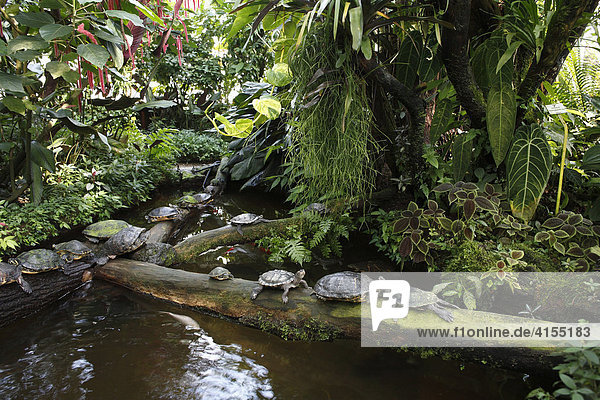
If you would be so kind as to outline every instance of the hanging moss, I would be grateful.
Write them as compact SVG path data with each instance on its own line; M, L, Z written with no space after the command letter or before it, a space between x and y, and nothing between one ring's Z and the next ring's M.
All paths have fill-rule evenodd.
M370 134L373 118L366 93L366 82L355 73L351 59L351 50L335 42L331 36L331 30L326 27L312 30L303 45L293 57L290 66L294 79L293 92L297 93L293 127L291 134L292 146L288 160L294 169L291 174L293 181L292 200L298 203L321 200L327 198L344 198L369 195L374 185L373 155L374 143ZM346 57L345 61L339 62Z

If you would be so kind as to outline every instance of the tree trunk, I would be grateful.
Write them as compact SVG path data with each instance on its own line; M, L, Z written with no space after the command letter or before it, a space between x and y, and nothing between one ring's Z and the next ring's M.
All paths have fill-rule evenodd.
M287 339L300 340L330 340L336 338L360 339L361 333L361 304L341 302L324 302L310 295L310 290L297 288L290 291L288 304L283 304L281 298L282 290L264 290L254 302L250 298L251 291L257 286L257 282L238 279L223 281L212 280L207 275L162 267L152 264L123 259L116 259L95 270L97 277L146 295L228 318L245 325L259 328ZM505 367L530 370L549 369L556 360L549 357L549 351L524 348L480 348L458 349L447 348L442 351L454 355L459 353L462 358L491 361ZM482 321L499 321L515 323L530 323L527 319L490 313L458 309L453 311L455 322L466 325ZM440 328L440 318L431 311L410 313L402 322L403 327L422 328ZM385 320L381 326L391 326L395 322Z

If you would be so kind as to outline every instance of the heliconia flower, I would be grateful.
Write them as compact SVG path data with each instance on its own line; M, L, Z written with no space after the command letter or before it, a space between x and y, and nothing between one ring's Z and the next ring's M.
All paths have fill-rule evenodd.
M173 14L173 18L178 18L179 14L179 11L181 7L183 0L176 0L175 5L174 3Z
M82 23L78 26L77 30L78 32L83 34L87 36L90 40L92 43L97 44L99 44L98 43L96 39L92 33L86 30L85 31L84 24Z
M88 83L91 89L95 88L94 87L94 81L92 72L88 70L87 73Z
M99 69L98 72L99 80L101 88L103 95L106 95L105 85L104 82L104 78L103 69Z

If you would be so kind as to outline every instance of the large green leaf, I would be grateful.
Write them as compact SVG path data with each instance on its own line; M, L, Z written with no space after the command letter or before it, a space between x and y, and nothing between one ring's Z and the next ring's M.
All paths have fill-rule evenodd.
M11 96L7 96L2 99L2 104L8 109L13 112L23 115L25 115L26 107L22 100L16 97Z
M454 138L452 150L452 160L454 180L457 181L461 181L464 177L470 167L472 156L474 134L471 131L457 136Z
M421 54L423 50L423 36L416 30L411 32L402 40L396 61L397 65L397 71L396 76L398 80L411 89L415 84L421 59Z
M352 38L352 48L357 51L360 47L362 42L363 28L363 15L362 8L361 6L350 9L349 12L350 27Z
M507 194L513 214L525 221L529 221L533 216L542 195L546 187L552 163L552 156L550 147L539 125L534 124L517 129L514 142L506 158L506 166L508 186Z
M265 97L267 98L255 99L252 103L253 107L256 111L270 119L276 119L280 115L281 111L281 103L277 99L270 97Z
M454 102L449 99L445 99L437 103L435 112L432 119L430 130L430 143L434 144L440 139L441 135L445 133L448 129L449 124L450 124L454 107Z
M55 162L53 152L46 147L42 145L36 141L31 141L31 158L32 162L45 169L51 172L55 172Z
M582 164L582 168L585 170L600 171L600 145L595 145L587 150L583 157Z
M87 44L82 44L77 47L77 53L83 58L89 62L96 67L101 68L105 66L110 56L107 50L102 46L91 43Z
M20 35L8 42L7 49L8 53L14 53L21 50L42 50L47 48L50 44L40 37L38 36Z
M40 28L45 25L54 23L54 18L49 14L45 12L29 12L25 13L21 12L15 16L15 20L21 25L33 28Z
M46 70L56 79L71 71L71 70L68 64L56 61L50 61L46 66Z
M23 82L20 76L0 72L0 88L1 88L10 92L19 93L25 93L23 86Z
M44 40L49 41L67 36L73 32L73 27L59 24L52 23L42 26L39 31L40 35Z
M493 37L487 40L488 44L486 54L486 65L490 89L487 98L486 118L487 128L493 156L497 166L502 163L511 144L515 127L517 106L516 97L516 93L513 87L513 65L512 60L507 61L497 73L496 70L499 61L506 49L506 43L501 37Z
M134 14L129 13L125 11L119 10L106 10L105 12L107 16L126 20L132 22L133 25L140 27L144 27L144 25L142 19L138 16Z
M269 83L274 86L280 87L288 85L292 80L292 76L289 67L288 63L277 63L265 73L265 80Z
M134 111L138 111L145 108L169 108L174 106L177 104L173 101L169 100L153 100L155 101L150 101L148 102L135 105L132 109Z
M31 175L32 183L31 181L32 202L35 206L41 202L43 190L42 175L41 167L34 162L31 162L30 166L31 168Z

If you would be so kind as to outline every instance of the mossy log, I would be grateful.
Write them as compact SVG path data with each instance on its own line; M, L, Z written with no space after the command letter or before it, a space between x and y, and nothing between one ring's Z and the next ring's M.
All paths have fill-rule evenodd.
M287 218L275 220L242 227L243 236L241 235L236 228L230 225L200 233L182 241L174 247L177 254L176 262L185 262L191 260L196 256L208 250L219 246L250 242L268 235L272 230L276 232L283 232L285 228L299 221L298 217Z
M142 294L231 319L245 325L256 327L287 339L304 340L330 340L334 338L359 339L361 334L361 305L339 302L323 302L310 295L310 291L299 288L290 291L288 304L282 303L280 290L264 290L255 301L250 300L250 292L257 286L257 282L240 279L225 281L210 280L209 275L162 267L152 264L123 259L116 259L96 269L96 276ZM503 367L528 371L535 369L549 370L556 360L550 357L548 351L523 348L471 348L465 349L447 348L432 352L445 356L480 361ZM531 322L523 318L465 310L453 310L456 323L468 325L474 321ZM401 321L405 327L440 328L440 318L432 312L425 311L410 314ZM383 321L382 325L394 322Z
M156 224L151 228L149 230L149 236L146 243L162 243L167 242L171 235L171 234L175 227L176 223L173 221L163 221Z
M83 272L92 266L86 263L79 263L70 267L68 275L61 271L56 270L38 274L24 274L24 279L29 283L33 290L31 294L25 293L18 284L14 283L0 287L0 326L4 326L17 319L25 317L58 300L65 295L75 290L83 284L82 279Z

